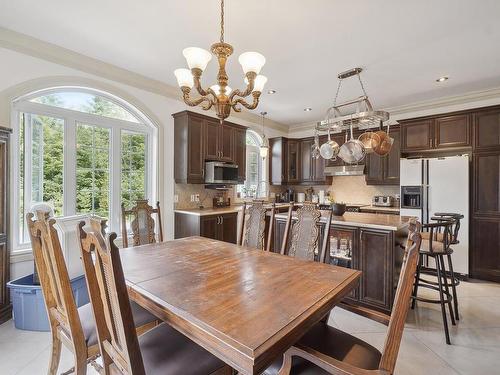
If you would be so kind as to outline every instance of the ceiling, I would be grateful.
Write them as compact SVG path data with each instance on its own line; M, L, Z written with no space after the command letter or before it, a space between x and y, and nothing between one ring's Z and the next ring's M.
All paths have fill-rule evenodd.
M500 87L500 25L498 21L500 0L423 0L419 1L401 0L309 0L262 0L258 1L226 0L226 41L235 47L235 54L228 62L229 85L234 88L243 86L243 74L236 57L244 51L258 51L266 56L267 62L261 73L269 78L266 88L278 90L275 95L263 94L259 110L267 110L271 119L291 126L322 118L336 91L338 72L357 66L364 67L363 77L368 94L376 107L387 108L490 88ZM173 69L187 66L181 52L186 46L198 46L206 49L219 38L219 0L149 1L126 0L46 1L18 0L0 2L0 26L55 44L169 84L176 85ZM358 82L350 79L343 84L340 100L354 97L360 94ZM215 83L216 63L212 59L204 78L205 86ZM434 81L445 74L451 78L441 84ZM305 107L311 107L313 111L305 112Z

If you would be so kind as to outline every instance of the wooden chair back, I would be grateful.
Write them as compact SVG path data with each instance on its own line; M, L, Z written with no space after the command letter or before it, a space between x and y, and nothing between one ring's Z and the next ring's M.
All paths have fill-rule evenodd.
M87 232L84 228L85 222L80 222L78 226L81 252L90 297L95 319L99 345L102 357L103 367L105 374L118 371L126 375L143 375L145 372L134 324L130 302L127 291L118 248L114 243L117 233L112 233L105 239L95 222L91 222L91 228Z
M121 205L122 211L122 239L124 247L128 247L127 217L133 217L133 218L130 224L132 232L132 237L133 241L132 246L136 246L153 243L157 242L155 230L155 221L153 218L153 214L157 214L158 226L158 243L163 241L163 235L161 219L160 203L156 202L156 209L149 205L148 200L144 199L145 200L137 200L135 206L130 209L125 209L124 204Z
M54 226L56 221L49 217L49 213L45 211L36 211L36 216L32 213L27 213L26 218L36 266L47 310L50 325L53 336L57 336L62 332L73 347L75 351L80 349L86 351L85 339L76 304L73 295L69 276L57 232Z
M281 253L284 256L289 241L289 248L287 255L296 257L302 259L311 260L315 260L315 252L318 248L319 242L320 230L319 225L322 213L315 205L306 203L296 211L296 221L292 217L294 205L295 204L291 203L289 209L282 246ZM332 210L325 210L323 216L326 218L324 234L321 248L318 253L320 262L325 262L327 243L332 214ZM288 237L291 230L290 242Z
M254 200L251 204L245 203L242 210L242 219L240 227L239 245L259 249L270 251L275 210L275 206L274 202L269 210L264 206L264 202L260 200ZM266 228L266 218L267 212L270 212L270 219L268 229L267 241L265 238Z
M395 367L405 323L410 305L410 299L415 278L415 275L419 257L419 253L421 242L421 224L415 220L411 220L401 269L392 312L389 322L387 334L382 353L379 369L384 370L391 374L393 373Z

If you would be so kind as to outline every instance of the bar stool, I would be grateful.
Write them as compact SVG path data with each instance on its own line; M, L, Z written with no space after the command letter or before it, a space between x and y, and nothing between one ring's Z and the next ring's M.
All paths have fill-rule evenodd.
M417 301L437 304L441 304L441 309L446 340L447 344L451 344L449 333L446 309L447 304L452 325L456 325L455 316L452 305L453 297L450 290L444 262L444 256L452 253L453 251L450 247L452 236L452 231L455 221L443 217L433 223L429 223L422 225L422 229L427 231L422 233L422 242L419 253L419 262L417 268L412 296L412 303L411 308L414 309ZM439 299L424 298L417 295L419 286L437 291L439 294ZM435 269L427 271L423 266L425 257L434 259L435 265ZM437 282L427 280L421 277L421 274L432 274L434 271L437 277Z

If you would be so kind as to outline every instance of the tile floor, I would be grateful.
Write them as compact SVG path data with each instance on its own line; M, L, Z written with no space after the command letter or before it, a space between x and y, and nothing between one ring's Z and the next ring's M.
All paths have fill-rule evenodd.
M396 374L412 375L429 374L441 375L492 374L500 374L500 284L477 282L464 282L459 287L459 298L461 318L457 326L451 328L452 346L446 345L442 328L441 314L438 306L420 303L415 311L410 311L397 363ZM11 321L0 326L0 375L31 375L46 374L49 356L50 334L16 330ZM384 343L386 327L380 324L338 308L331 313L330 324L361 338L380 349ZM72 355L64 349L59 372L67 371L72 365ZM89 367L89 374L96 374L93 368Z

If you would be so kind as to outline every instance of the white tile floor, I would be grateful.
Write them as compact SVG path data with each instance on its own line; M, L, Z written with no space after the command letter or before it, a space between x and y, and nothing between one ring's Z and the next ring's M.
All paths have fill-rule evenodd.
M396 374L408 375L427 374L445 375L458 374L500 374L500 284L477 282L464 282L459 287L459 298L461 318L457 325L451 328L452 346L446 345L442 328L441 314L438 306L420 303L415 311L410 311L397 363ZM50 334L16 330L11 321L0 326L0 375L29 375L46 374L49 356ZM380 349L384 342L386 330L385 326L336 307L331 315L330 324L361 338ZM67 371L72 365L72 356L64 348L59 372ZM89 374L97 374L89 365Z

